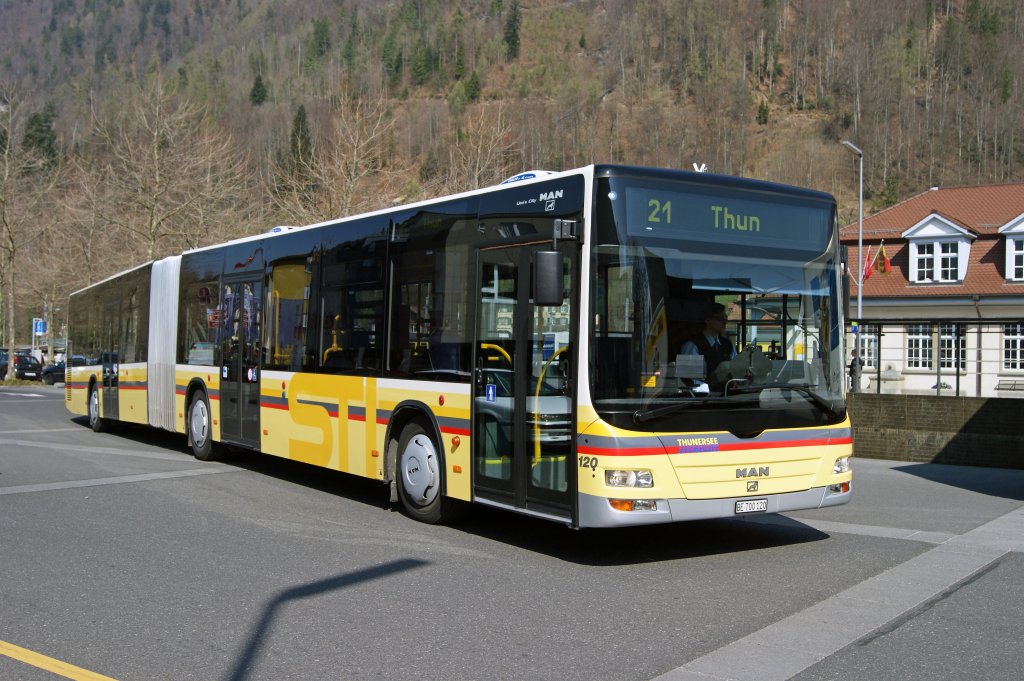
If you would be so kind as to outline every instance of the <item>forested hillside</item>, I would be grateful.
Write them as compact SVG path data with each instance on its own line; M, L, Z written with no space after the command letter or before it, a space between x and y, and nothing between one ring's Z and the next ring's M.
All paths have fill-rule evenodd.
M849 139L864 150L867 208L877 209L928 186L1018 181L1024 176L1024 4L1015 0L577 0L35 0L0 0L0 287L5 340L27 341L30 317L47 315L59 328L67 292L149 258L266 229L276 224L300 224L494 183L525 168L564 169L599 161L687 168L704 162L711 171L811 186L838 195L844 221L856 216L856 166L840 140Z

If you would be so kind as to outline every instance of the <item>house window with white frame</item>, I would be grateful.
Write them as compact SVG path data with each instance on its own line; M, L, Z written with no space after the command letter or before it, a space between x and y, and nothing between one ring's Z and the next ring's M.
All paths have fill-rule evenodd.
M1009 274L1008 278L1017 281L1024 281L1024 239L1008 239L1007 246L1010 251Z
M878 355L879 325L875 324L861 324L858 331L861 335L860 342L863 349L861 356L865 363L865 367L878 368Z
M920 283L937 282L958 282L960 278L960 243L953 241L921 243L916 244L916 276L915 281Z
M958 281L958 273L959 269L958 256L959 244L952 242L944 242L939 244L941 253L940 260L939 281Z
M961 372L966 369L966 337L964 325L955 323L942 323L939 330L940 367L946 369L958 368Z
M1024 370L1024 323L1009 323L1004 325L1003 332L1003 361L1002 368L1005 370Z
M930 243L917 245L917 282L924 282L932 281L934 278L934 244Z
M907 367L911 369L932 369L932 333L930 324L910 324L907 328Z

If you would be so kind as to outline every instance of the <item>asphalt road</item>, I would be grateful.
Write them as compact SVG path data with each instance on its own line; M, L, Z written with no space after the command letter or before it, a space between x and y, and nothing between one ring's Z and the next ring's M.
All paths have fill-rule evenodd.
M99 435L64 410L61 385L0 390L0 679L55 679L55 665L72 679L532 679L928 679L1019 679L1020 618L1024 607L1024 472L856 459L853 501L848 506L820 511L619 531L575 531L556 525L475 506L457 526L420 525L389 506L383 486L269 457L238 455L218 464L199 463L188 454L184 437L130 426Z

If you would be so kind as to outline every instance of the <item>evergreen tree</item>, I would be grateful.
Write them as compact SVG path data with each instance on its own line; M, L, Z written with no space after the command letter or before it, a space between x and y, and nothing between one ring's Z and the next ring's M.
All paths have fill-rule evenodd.
M415 49L410 69L413 85L420 85L426 82L429 78L432 71L432 54L425 42L420 42Z
M356 52L356 38L359 33L358 13L354 11L352 15L349 34L343 49L343 60L346 66L350 70L354 70L355 66Z
M306 173L312 162L312 140L306 111L304 105L300 104L294 117L290 138L290 149L291 155L290 160L298 178Z
M42 111L34 113L28 119L22 143L24 150L35 152L46 158L47 165L51 165L57 161L59 154L57 147L57 140L53 125L56 115L56 109L53 102L48 102Z
M314 53L317 58L324 56L329 50L331 45L329 20L327 18L314 20L313 25L312 47Z
M518 1L514 0L510 6L505 25L504 30L503 40L506 45L506 56L508 61L512 61L517 60L519 56L520 40L519 34L520 22L520 13Z
M254 106L258 106L264 103L268 96L267 89L260 74L257 74L250 92L250 101Z
M457 41L456 46L455 57L452 72L453 78L456 80L461 80L465 75L465 60L464 49L461 41Z
M401 50L396 44L395 36L392 32L385 39L382 49L382 66L392 82L396 81L401 69L402 57Z
M470 75L466 82L465 89L465 94L468 101L473 102L477 101L479 99L481 92L481 82L475 70Z

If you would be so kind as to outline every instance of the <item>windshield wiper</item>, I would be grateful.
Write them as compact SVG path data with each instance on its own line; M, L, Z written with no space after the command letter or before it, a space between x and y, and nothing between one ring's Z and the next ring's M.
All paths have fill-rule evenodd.
M687 410L691 408L715 405L719 406L724 405L734 404L729 398L721 397L711 397L709 398L697 399L684 402L678 402L665 406L644 410L638 410L634 412L633 417L634 422L638 424L644 423L651 420Z
M777 383L760 384L739 386L732 389L731 392L740 393L749 393L760 392L766 389L778 389L789 390L800 393L808 398L816 405L837 419L842 417L840 410L836 409L833 402L825 398L820 394L812 389L813 385L805 384Z

